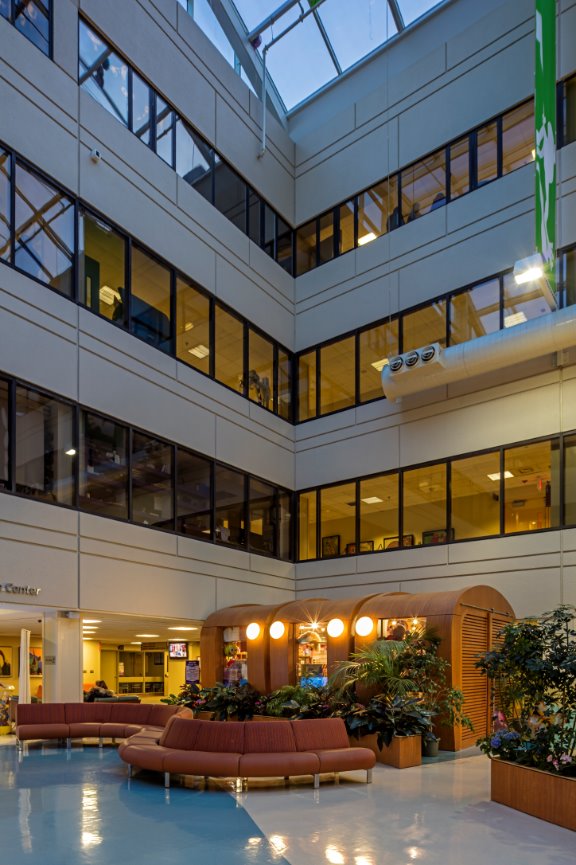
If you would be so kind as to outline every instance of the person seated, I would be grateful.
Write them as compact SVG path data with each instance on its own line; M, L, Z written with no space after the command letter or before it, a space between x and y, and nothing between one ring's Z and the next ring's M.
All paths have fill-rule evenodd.
M114 693L107 686L104 680L98 680L95 684L84 696L84 702L94 702L98 698L114 697Z

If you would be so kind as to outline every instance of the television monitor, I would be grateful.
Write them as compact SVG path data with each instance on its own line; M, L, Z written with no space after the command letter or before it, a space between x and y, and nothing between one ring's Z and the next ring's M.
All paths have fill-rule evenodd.
M168 643L168 650L169 658L174 659L187 659L188 655L188 643L184 641L176 641Z

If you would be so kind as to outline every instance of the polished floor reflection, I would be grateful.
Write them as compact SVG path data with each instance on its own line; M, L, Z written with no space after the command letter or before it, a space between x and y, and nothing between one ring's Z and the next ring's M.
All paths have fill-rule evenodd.
M473 756L401 771L377 766L372 786L364 783L364 773L349 773L336 784L327 778L316 792L307 781L292 784L252 782L249 791L237 795L227 782L210 783L207 788L196 778L165 791L159 774L141 773L129 782L115 748L74 745L71 751L53 746L31 746L20 760L13 744L0 748L0 834L5 861L19 863L38 861L45 865L149 865L265 865L413 865L487 865L574 865L576 848L575 834L489 802L489 761L483 756Z

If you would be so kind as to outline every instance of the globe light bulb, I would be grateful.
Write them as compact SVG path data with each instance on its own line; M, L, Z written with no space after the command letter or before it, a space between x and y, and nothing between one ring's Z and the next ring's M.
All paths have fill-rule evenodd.
M356 621L355 631L357 635L362 637L370 635L374 627L374 623L371 617L367 616L362 616Z
M334 618L329 621L327 627L327 632L330 637L336 638L342 635L344 631L344 622L339 618Z
M281 638L285 632L285 624L281 621L278 620L273 622L270 626L269 631L271 637L276 640Z
M260 626L257 622L252 622L247 626L246 631L246 636L248 640L253 640L257 639L260 633Z

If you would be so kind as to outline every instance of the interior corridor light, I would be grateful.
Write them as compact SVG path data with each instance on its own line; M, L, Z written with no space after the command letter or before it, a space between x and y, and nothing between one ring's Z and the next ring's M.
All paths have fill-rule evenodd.
M376 239L376 234L373 232L368 232L358 238L358 246L362 246L371 242Z
M520 260L515 263L513 273L516 284L520 285L541 279L544 275L544 261L541 253L537 253Z
M269 631L271 637L276 640L281 638L285 632L285 626L283 622L278 620L273 622L270 626Z
M332 618L328 623L327 628L327 632L330 637L335 638L341 636L344 631L344 622L339 618Z
M355 633L359 636L365 637L370 635L374 627L374 623L371 617L367 616L362 616L357 620L355 628Z
M246 636L248 640L253 640L257 639L260 633L260 626L257 622L252 622L247 626L246 631Z

